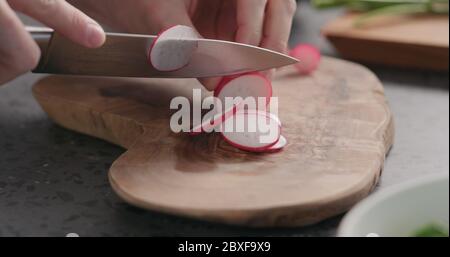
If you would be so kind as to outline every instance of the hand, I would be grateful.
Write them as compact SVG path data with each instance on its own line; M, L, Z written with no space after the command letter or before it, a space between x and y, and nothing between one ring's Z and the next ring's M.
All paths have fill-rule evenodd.
M296 0L290 0L136 0L132 1L114 0L71 0L70 2L88 13L101 22L124 32L146 34L155 34L164 29L174 25L184 25L195 27L203 37L240 42L271 49L280 52L286 53L288 41L290 34L292 21L296 10ZM207 89L213 90L217 83L217 79L201 80Z
M99 47L105 42L105 35L103 29L93 20L74 7L62 0L0 0L0 85L36 67L40 58L40 49L26 30L14 11L23 13L41 22L75 42L86 47Z

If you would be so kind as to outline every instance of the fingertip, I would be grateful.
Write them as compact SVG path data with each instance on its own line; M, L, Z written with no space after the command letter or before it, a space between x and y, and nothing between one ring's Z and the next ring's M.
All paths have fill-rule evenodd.
M34 70L39 64L41 57L41 50L37 44L33 42L34 43L30 44L30 50L29 48L30 53L29 58L29 64L30 66L26 69L29 70Z
M92 21L88 23L86 31L86 46L92 48L96 48L101 46L105 43L106 39L106 36L104 31L102 27L97 23Z

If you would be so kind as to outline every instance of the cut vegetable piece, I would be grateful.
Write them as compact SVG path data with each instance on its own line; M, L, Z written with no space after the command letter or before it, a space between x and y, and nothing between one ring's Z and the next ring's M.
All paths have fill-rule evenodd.
M253 97L255 101L255 106L246 106L248 110L256 110L258 106L257 107L259 97L266 98L265 104L268 104L272 95L272 87L270 82L264 75L257 73L250 73L246 74L227 77L222 80L217 87L214 94L218 100L216 104L221 104L224 112L216 114L212 119L203 120L202 123L194 126L189 134L192 135L197 135L203 132L212 130L221 124L227 119L233 116L239 108L247 102L242 102L248 97ZM227 100L232 100L232 102L227 102Z
M240 110L240 112L251 113L249 114L254 114L258 115L264 113L265 115L270 117L270 119L271 119L278 122L279 126L282 127L282 123L278 116L272 113L259 110Z
M253 97L255 104L254 108L247 107L248 110L254 109L258 109L258 102L259 98L266 98L266 105L268 105L272 96L272 85L270 81L263 75L259 73L249 73L243 75L231 77L227 77L222 80L219 84L214 93L214 96L218 98L225 104L227 98L235 98L240 97L245 100L246 98Z
M260 111L252 112L238 111L233 117L226 120L222 125L221 130L224 140L233 146L245 151L256 152L263 152L275 145L279 141L281 134L281 126L279 120L265 112Z
M198 33L190 27L181 25L176 25L160 33L150 48L149 55L149 60L151 64L156 70L168 72L178 70L188 65L193 54L198 46L197 40L199 37Z
M280 138L278 142L274 145L266 150L265 152L269 152L267 153L273 152L277 152L283 149L287 144L288 143L286 138L284 136L280 136Z
M300 74L306 75L310 74L315 71L318 67L320 63L321 58L321 54L319 50L315 47L313 45L305 44L300 44L292 50L291 50L290 54L291 56L300 60L300 62L296 64L295 65Z
M239 103L237 103L237 104L227 108L223 112L215 114L211 119L205 120L204 121L205 117L203 117L201 124L200 124L193 126L193 127L189 133L189 135L195 136L205 132L213 131L216 127L220 126L225 120L231 117L236 113L238 109ZM222 107L222 111L225 107ZM216 102L216 104L220 104L218 103Z

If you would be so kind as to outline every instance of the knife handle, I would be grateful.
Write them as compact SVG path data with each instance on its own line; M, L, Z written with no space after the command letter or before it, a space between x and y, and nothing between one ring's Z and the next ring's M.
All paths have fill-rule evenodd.
M31 35L32 37L38 45L41 50L42 55L44 55L51 40L54 31L52 29L45 27L39 27L27 26L26 29Z

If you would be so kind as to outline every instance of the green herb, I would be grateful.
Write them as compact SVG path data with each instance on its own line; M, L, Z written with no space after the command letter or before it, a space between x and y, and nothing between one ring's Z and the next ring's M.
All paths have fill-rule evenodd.
M397 15L420 14L449 14L449 0L312 0L313 5L318 9L322 9L338 7L345 7L354 11L366 12L355 21L355 25L360 26L368 20L374 17L382 15Z
M447 231L443 228L439 226L433 224L424 227L416 232L413 236L416 237L449 237L448 231Z

